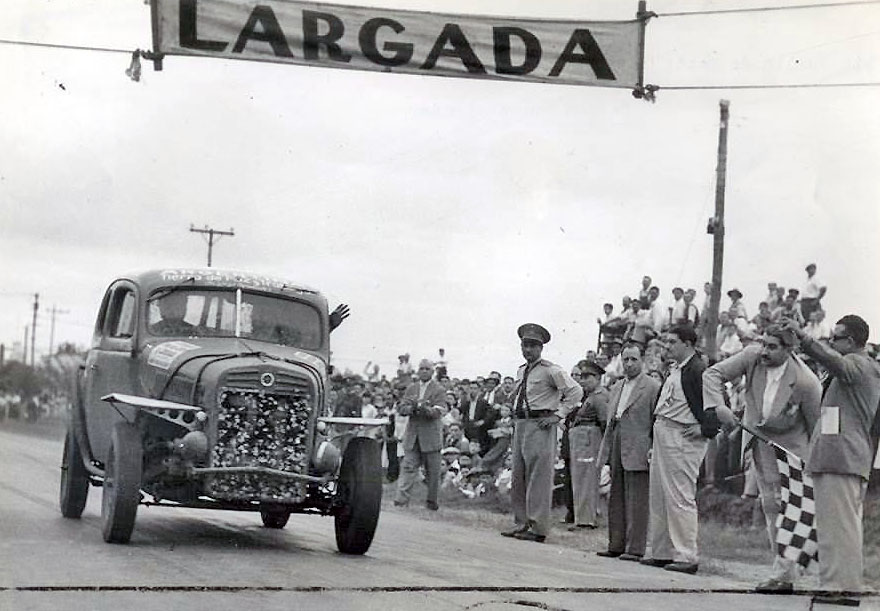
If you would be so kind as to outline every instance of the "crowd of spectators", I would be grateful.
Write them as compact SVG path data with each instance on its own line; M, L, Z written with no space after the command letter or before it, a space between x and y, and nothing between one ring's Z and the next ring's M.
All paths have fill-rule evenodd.
M821 303L828 289L816 275L816 264L806 266L806 279L802 288L786 288L768 281L768 294L759 302L757 311L750 317L744 294L736 287L726 292L728 302L720 306L716 330L707 329L706 316L713 284L705 282L701 302L694 288L673 287L668 305L663 303L661 289L652 283L651 276L644 276L636 294L621 297L622 310L616 314L612 303L604 303L602 316L597 320L600 329L597 349L590 349L573 361L596 363L605 370L601 384L607 389L624 375L621 354L624 345L637 343L644 352L644 371L662 384L668 374L668 359L662 339L663 332L678 324L693 326L701 340L698 351L705 360L713 362L733 355L760 339L768 325L795 320L814 340L829 341L832 329ZM446 413L442 416L444 447L442 451L441 495L471 497L510 493L510 473L509 453L513 426L511 416L514 400L514 378L494 370L472 379L451 377L446 353L442 348L433 358L435 379L446 388ZM400 355L394 376L380 375L378 366L368 363L362 375L336 375L330 400L334 416L388 417L390 423L377 436L384 443L383 463L388 481L395 481L399 475L403 435L407 420L396 408L407 386L416 380L409 353ZM703 465L701 484L723 488L750 496L758 495L753 481L743 469L739 437L742 431L731 426L712 440ZM742 413L742 384L729 384L726 398L734 412ZM718 352L713 359L704 354L706 336L714 331ZM804 354L803 358L821 378L825 373ZM558 489L562 487L562 456L557 464L560 472Z

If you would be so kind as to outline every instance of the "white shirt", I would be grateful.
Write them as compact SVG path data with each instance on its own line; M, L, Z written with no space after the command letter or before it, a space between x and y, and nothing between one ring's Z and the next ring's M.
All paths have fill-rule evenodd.
M672 310L672 319L675 324L685 318L686 308L686 304L683 298L673 301Z
M695 356L691 355L683 364L673 363L670 368L670 374L664 382L658 401L655 414L676 422L680 424L696 424L697 421L690 409L681 384L681 368Z
M418 400L420 401L424 399L424 396L426 392L426 390L430 381L426 382L422 382L420 381L419 385L419 389Z
M801 298L811 299L815 299L819 298L820 290L824 285L818 279L817 275L815 275L806 281L801 292Z
M616 409L616 417L619 419L625 411L635 382L627 377L624 382Z
M765 421L770 413L782 378L788 364L788 360L778 367L767 367L766 382L763 397L762 414Z

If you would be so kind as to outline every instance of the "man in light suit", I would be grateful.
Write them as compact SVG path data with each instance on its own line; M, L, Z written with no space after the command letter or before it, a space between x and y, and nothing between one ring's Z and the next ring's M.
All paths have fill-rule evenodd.
M722 390L725 382L734 381L745 375L746 379L744 425L784 447L802 459L806 459L810 435L818 419L821 394L821 384L809 368L791 352L796 340L794 335L777 324L766 329L760 345L753 345L706 370L703 375L704 409L721 408L720 413L724 412ZM781 498L778 469L773 448L744 431L744 442L751 450L771 546L776 549L776 518L780 510ZM764 593L791 593L798 574L798 564L776 554L771 578L757 586L757 591Z
M638 345L630 344L622 352L624 377L616 382L611 390L608 405L609 422L604 435L599 457L599 465L609 464L611 472L611 487L608 503L609 544L607 549L596 553L600 556L620 558L624 560L639 561L645 554L649 513L649 492L648 453L651 443L652 414L660 389L660 383L643 373L642 350Z
M880 365L868 355L866 345L869 335L869 326L860 316L850 314L836 321L830 347L812 339L794 322L787 327L797 335L803 349L828 370L830 376L821 403L820 423L813 429L807 462L814 484L819 566L819 588L825 590L851 592L861 592L863 575L863 505L874 453L871 432L880 401Z
M435 365L430 361L424 358L420 363L417 373L418 379L405 390L399 409L400 415L409 417L403 441L404 455L396 498L394 502L395 506L405 506L409 503L411 490L416 480L420 466L424 465L428 490L426 502L426 508L433 510L438 510L438 496L440 484L440 470L442 442L442 425L441 418L444 412L445 396L445 388L438 382L432 379Z

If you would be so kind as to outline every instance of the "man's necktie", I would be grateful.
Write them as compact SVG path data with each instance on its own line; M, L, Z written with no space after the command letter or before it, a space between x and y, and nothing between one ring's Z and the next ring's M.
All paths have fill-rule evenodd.
M520 418L528 417L529 409L526 395L527 393L527 382L531 367L532 366L527 362L520 389L517 399L515 409L516 416Z

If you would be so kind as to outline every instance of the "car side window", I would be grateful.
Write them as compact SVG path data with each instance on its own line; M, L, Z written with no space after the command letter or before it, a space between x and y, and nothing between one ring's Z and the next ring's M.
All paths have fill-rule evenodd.
M109 336L115 338L128 338L132 337L134 333L136 313L136 301L134 293L131 289L121 288L116 291L111 306L109 322Z

